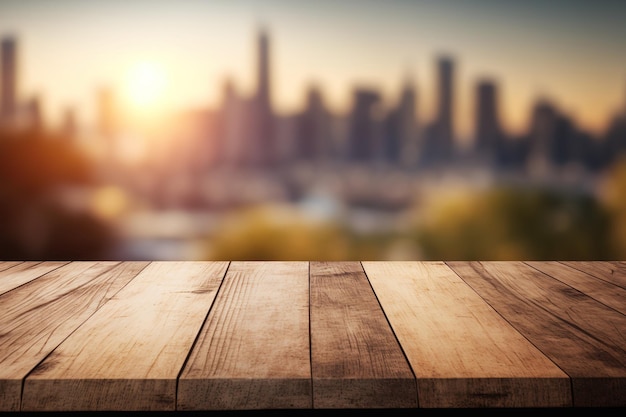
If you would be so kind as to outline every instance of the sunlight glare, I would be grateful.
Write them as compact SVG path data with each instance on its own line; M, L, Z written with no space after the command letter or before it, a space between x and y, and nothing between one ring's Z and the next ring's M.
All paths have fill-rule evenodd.
M126 88L128 96L132 105L138 108L153 107L162 97L165 90L167 78L163 67L153 62L141 62L134 66L130 71Z

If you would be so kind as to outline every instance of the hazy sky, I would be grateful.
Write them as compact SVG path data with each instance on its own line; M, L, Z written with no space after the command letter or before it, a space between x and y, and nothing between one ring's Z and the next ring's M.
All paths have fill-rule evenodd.
M244 1L156 0L0 0L0 33L16 35L19 43L20 91L23 97L40 93L48 121L57 124L64 106L76 106L80 120L92 120L96 90L110 84L122 97L129 84L129 74L141 61L150 61L161 67L166 78L163 96L172 110L218 105L225 77L230 75L242 92L248 93L254 85L255 33L261 23L270 31L274 103L278 112L291 112L302 106L307 85L314 82L321 86L330 109L343 113L351 102L352 88L362 84L380 89L387 104L394 104L405 79L410 78L418 88L420 121L427 121L433 116L435 61L439 53L451 54L456 60L458 132L465 135L471 132L474 83L481 77L491 77L499 81L502 115L508 128L517 129L526 124L532 102L541 95L552 99L584 127L601 129L615 112L626 105L626 1L531 0L523 1L489 0L391 0L309 1L287 0Z

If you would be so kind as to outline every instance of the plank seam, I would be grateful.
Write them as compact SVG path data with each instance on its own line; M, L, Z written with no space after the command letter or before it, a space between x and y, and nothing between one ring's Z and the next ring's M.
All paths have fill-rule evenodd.
M373 293L387 323L400 349L411 372L413 376L413 380L415 385L416 399L417 404L415 408L420 408L420 396L419 389L417 381L417 377L415 373L407 355L385 311L371 282L363 265L362 261L358 261L360 266Z
M228 261L226 268L222 276L220 283L211 303L194 339L179 371L176 378L174 398L174 411L178 411L178 400L179 384L180 378L185 369L193 351L199 339L203 329L205 326L209 316L221 291L224 284L225 278L228 272L231 265L232 261Z
M451 266L450 266L446 260L444 264L456 275L496 313L530 344L534 347L547 359L559 369L568 377L570 385L570 394L572 399L571 406L574 406L573 395L573 377L540 348L512 323L502 314L470 284ZM529 267L531 267L524 262L520 262ZM482 265L482 261L475 261Z
M10 269L20 265L24 263L24 261L14 261L17 262L15 265L11 265L4 267L4 264L12 262L13 261L3 261L1 262L0 263L0 272L10 270Z
M578 292L583 295L608 308L617 312L618 313L623 314L621 311L617 310L612 306L607 304L593 296L585 292L574 287L568 283L559 279L555 276L550 275L547 273L526 262L523 262L524 264L545 275L553 279L554 279ZM589 276L595 278L594 276L589 274L584 271L581 271L576 268L570 266L559 262L563 267L571 269L584 273ZM603 280L602 281L608 284L613 284Z
M626 287L623 286L618 283L613 282L602 277L594 274L592 274L586 270L581 269L573 265L565 263L567 261L559 261L557 262L567 267L568 267L581 272L593 278L603 282L609 284L619 287L619 288L626 289Z
M21 385L19 408L21 413L24 396L25 381L39 365L40 365L51 355L55 352L58 347L62 344L83 325L107 303L108 300L103 303L98 305L92 313L87 317L61 340L54 349L53 349L46 355L22 378ZM111 298L118 294L121 290L138 276L151 262L148 262L144 267L139 270L136 274L113 294ZM124 264L123 262L119 262L100 274L95 276L94 279L105 274L109 273L117 267ZM73 262L68 262L65 266Z
M69 264L71 262L66 262L53 269L35 277L28 281L24 282L19 285L4 292L0 294L1 295L7 294L28 284L46 275L55 271L60 268ZM20 262L22 263L9 267L1 272L7 272L5 271L11 272L11 269L15 268L25 262ZM38 262L33 265L27 269L27 270L32 268L45 262Z

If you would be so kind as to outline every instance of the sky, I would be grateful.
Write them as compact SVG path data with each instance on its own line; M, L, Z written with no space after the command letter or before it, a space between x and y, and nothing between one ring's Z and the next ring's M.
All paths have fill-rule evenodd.
M21 97L40 96L48 123L59 123L65 107L76 107L79 120L86 124L94 121L97 90L108 85L131 106L134 85L142 76L158 78L158 95L143 98L144 107L149 99L172 111L219 106L224 81L229 76L243 94L250 94L254 87L255 61L255 37L259 27L267 28L270 38L273 103L277 113L289 114L302 108L308 86L320 85L329 109L344 114L350 109L353 88L364 86L380 90L385 104L391 106L398 100L403 83L409 79L418 89L417 117L423 125L434 117L436 60L442 53L455 59L456 123L458 136L470 136L473 128L474 84L483 77L497 81L503 122L508 131L521 133L527 125L532 105L540 97L552 100L563 112L575 118L582 128L601 132L615 113L626 105L626 1L530 0L522 2L509 0L354 0L334 1L268 0L262 1L130 0L0 0L0 34L16 36L19 49L19 89ZM154 71L141 72L148 62Z

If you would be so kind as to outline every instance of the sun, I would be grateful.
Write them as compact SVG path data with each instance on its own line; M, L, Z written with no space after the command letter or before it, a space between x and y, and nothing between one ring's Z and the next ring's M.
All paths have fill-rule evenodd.
M167 80L166 73L163 67L155 62L144 61L136 64L129 71L126 84L126 92L130 102L133 106L140 109L155 106L163 96L166 88Z

